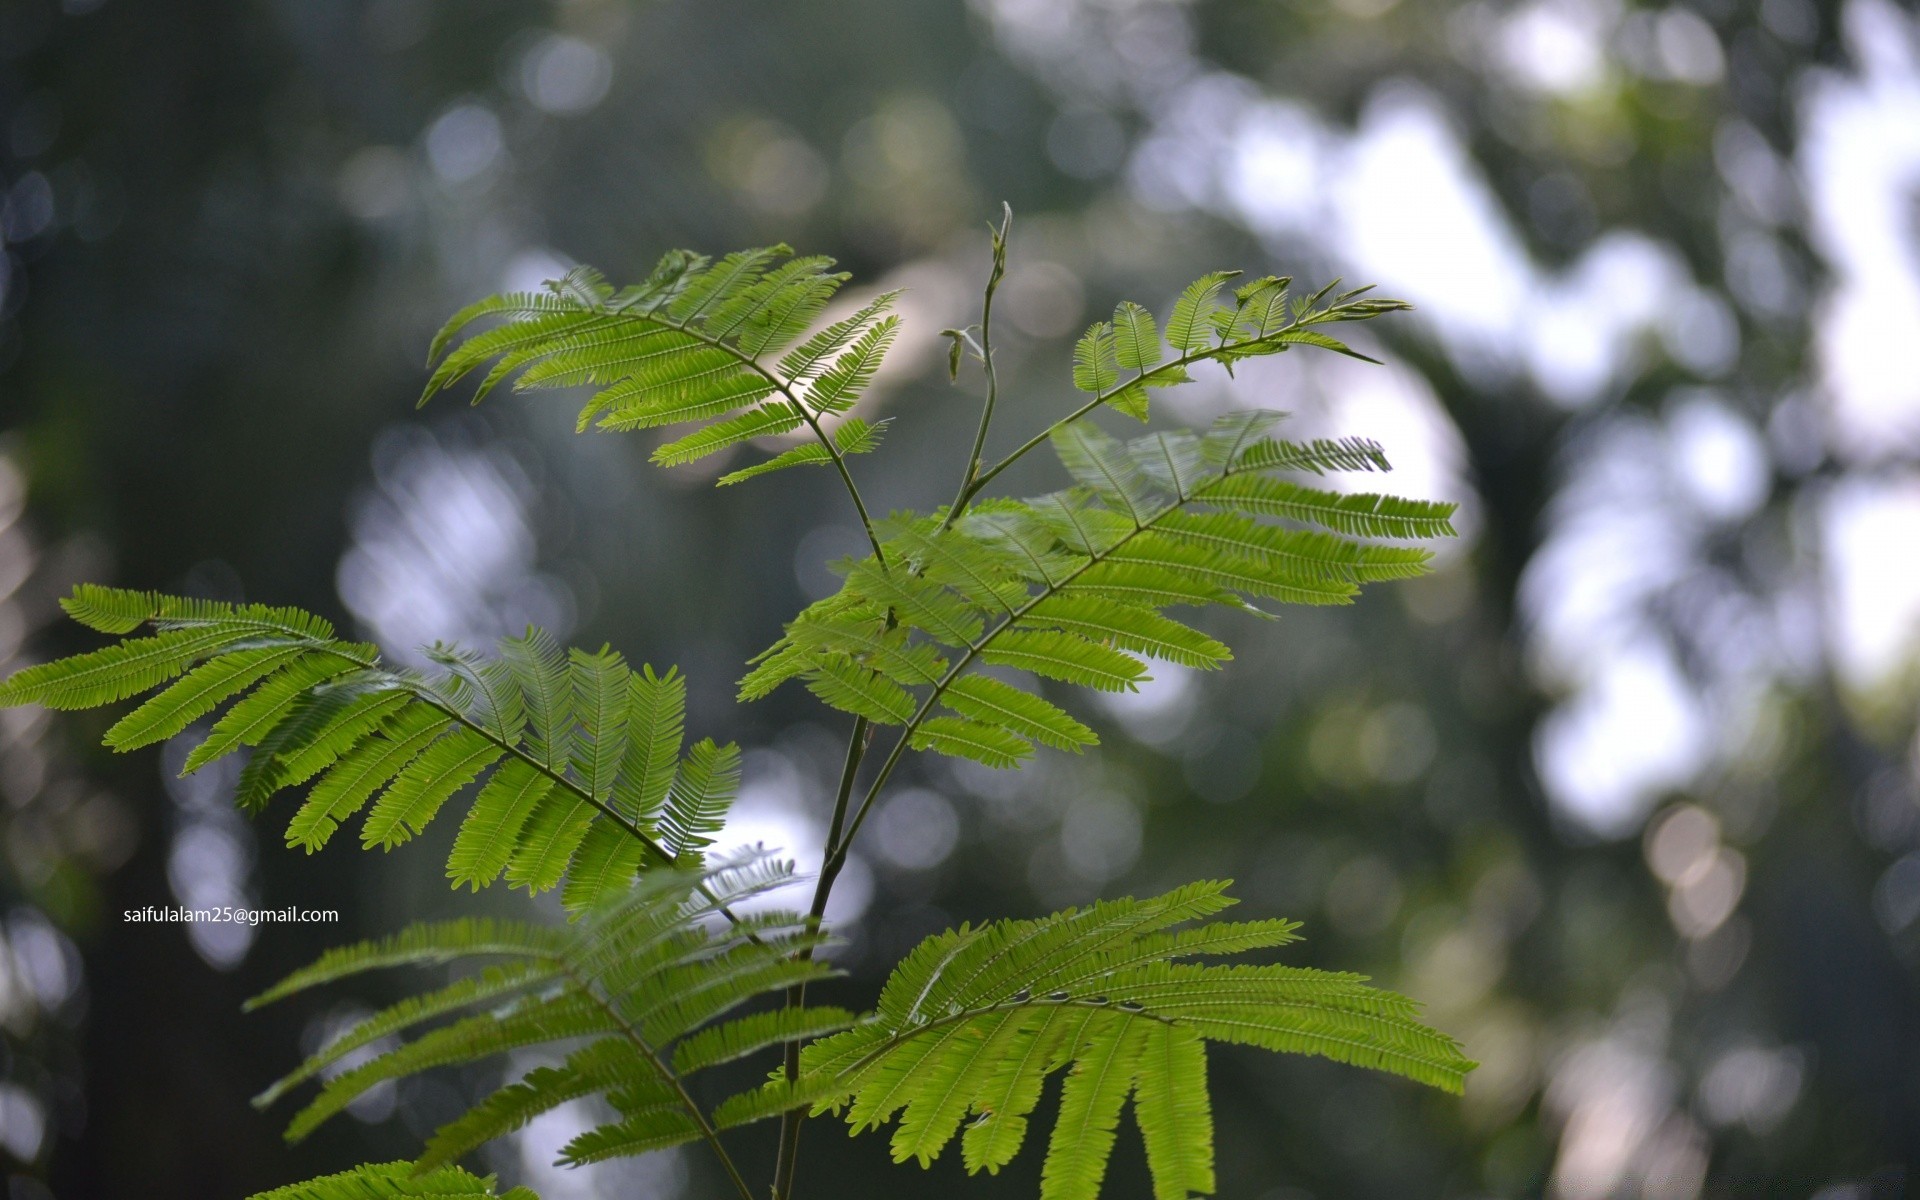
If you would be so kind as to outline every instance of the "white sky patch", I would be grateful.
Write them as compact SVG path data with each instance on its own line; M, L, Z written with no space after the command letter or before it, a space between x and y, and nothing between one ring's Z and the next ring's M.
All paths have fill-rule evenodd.
M1497 354L1522 322L1532 271L1524 249L1501 215L1498 202L1477 172L1439 106L1420 93L1401 87L1388 87L1368 105L1359 130L1332 162L1332 177L1325 181L1336 219L1341 256L1364 281L1381 281L1385 293L1408 299L1430 315L1447 340L1478 344Z
M1804 95L1800 168L1810 216L1810 236L1828 262L1836 282L1816 316L1819 369L1836 449L1856 460L1920 451L1920 373L1912 368L1912 348L1920 327L1920 223L1914 219L1920 200L1920 69L1915 65L1915 24L1882 0L1855 0L1845 11L1846 40L1859 75L1816 74Z
M1640 347L1654 334L1682 366L1711 378L1728 370L1739 352L1738 328L1723 301L1697 285L1676 248L1640 233L1614 230L1562 273L1538 267L1437 99L1413 84L1392 80L1377 91L1351 134L1328 126L1302 105L1264 98L1243 79L1219 73L1190 82L1164 107L1136 154L1130 175L1140 199L1152 206L1214 208L1267 236L1310 239L1330 249L1337 269L1419 306L1413 318L1426 323L1461 368L1473 376L1524 373L1555 403L1574 408L1595 402L1642 367Z
M1870 688L1893 675L1920 650L1920 575L1911 558L1913 548L1920 545L1920 475L1911 474L1888 480L1850 479L1837 484L1819 507L1826 558L1824 585L1829 614L1830 656L1842 679L1855 687Z
M1622 837L1636 829L1659 792L1684 785L1707 763L1714 748L1707 719L1691 687L1664 647L1648 639L1611 646L1582 691L1544 720L1536 732L1535 757L1542 781L1562 812L1601 836Z
M1607 68L1606 40L1618 18L1618 5L1584 0L1544 0L1521 7L1501 22L1494 42L1495 58L1502 70L1517 82L1534 90L1564 95L1590 90L1604 81Z
M373 450L375 484L356 499L350 519L351 541L336 570L336 586L343 602L389 653L411 662L420 663L419 648L443 639L481 650L534 624L563 640L570 631L574 610L572 593L561 580L537 569L539 547L531 511L537 497L531 481L509 453L450 432L442 437L408 424L384 432Z
M716 841L716 848L725 851L758 844L779 859L795 862L797 871L814 872L824 854L826 826L822 815L808 804L803 775L778 753L763 751L748 756L743 786ZM831 895L826 915L829 925L845 925L858 921L872 900L873 884L870 866L856 853L850 855ZM735 907L750 911L783 908L805 911L812 897L812 875Z

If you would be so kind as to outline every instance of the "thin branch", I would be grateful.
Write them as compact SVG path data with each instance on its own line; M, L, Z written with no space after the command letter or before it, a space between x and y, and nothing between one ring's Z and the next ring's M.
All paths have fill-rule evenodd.
M1269 334L1224 346L1211 346L1199 351L1192 351L1147 370L1096 395L1081 406L1051 424L976 477L963 491L955 508L968 503L997 476L1025 455L1048 441L1054 433L1110 402L1114 397L1131 388L1152 386L1154 381L1197 363L1219 359L1223 355L1274 344L1287 344L1287 336L1298 332L1303 326L1320 323L1324 315L1310 313Z
M963 513L979 470L986 439L995 409L998 387L997 370L992 351L991 326L994 297L1005 272L1007 245L1012 219L1011 206L1003 202L1003 218L999 228L992 233L993 264L984 292L980 330L979 351L986 375L987 390L980 421L959 491L942 524L943 528L951 525Z
M858 769L871 740L872 726L868 717L857 717L850 736L825 846L821 871L816 883L807 924L809 930L819 929L831 892L845 856L836 857L835 850L841 838ZM775 1200L786 1200L792 1193L797 1166L799 1138L805 1113L798 1109L782 1114L772 1195ZM784 1052L784 1072L789 1082L799 1078L801 1044L789 1041ZM800 982L787 990L786 1007L795 1008L804 1005L806 985ZM798 954L802 962L811 959L814 949L809 945Z

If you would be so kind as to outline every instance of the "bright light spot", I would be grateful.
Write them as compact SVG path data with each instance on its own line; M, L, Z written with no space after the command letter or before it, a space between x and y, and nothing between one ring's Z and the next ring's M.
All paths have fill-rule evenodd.
M32 1163L37 1159L46 1130L45 1111L40 1101L23 1087L9 1082L0 1082L0 1143L14 1159L21 1163Z
M1731 916L1743 892L1746 879L1745 859L1736 851L1722 847L1700 867L1690 871L1680 879L1669 896L1668 911L1676 930L1685 937L1696 940L1709 936Z
M521 86L528 99L537 107L551 114L570 115L582 113L596 106L607 94L612 79L612 61L604 50L579 38L562 35L549 35L528 50L521 63Z
M1572 0L1544 0L1522 7L1501 24L1496 45L1500 64L1519 82L1538 91L1564 94L1589 90L1603 81L1607 63L1604 46L1610 15L1603 5Z
M174 894L183 907L198 909L250 906L251 897L248 880L252 867L253 847L251 840L215 821L190 821L175 836L168 856L168 876ZM255 940L256 929L240 922L194 921L185 927L190 942L203 959L219 970L232 969L243 960Z
M1920 450L1920 374L1910 369L1913 331L1920 328L1920 271L1915 270L1914 202L1920 178L1920 75L1909 47L1915 34L1912 22L1884 0L1855 0L1846 7L1847 42L1861 75L1813 74L1801 108L1800 171L1808 202L1812 240L1829 263L1837 284L1816 315L1818 363L1839 446L1852 457L1870 460Z
M939 865L949 857L959 840L960 826L954 807L945 797L924 789L909 789L893 795L872 817L872 843L886 862L905 870L925 870Z
M748 756L744 783L715 845L724 849L756 845L804 870L821 861L825 847L825 821L807 805L801 774L781 756L772 752L759 752ZM850 855L831 895L826 917L830 924L846 925L858 921L870 904L873 890L871 870L857 853ZM804 911L811 900L813 881L808 877L739 906L750 911L777 907Z
M426 134L426 151L430 165L443 182L451 185L468 182L490 169L502 155L504 148L503 134L498 118L487 108L475 103L463 103L447 111L430 126Z
M574 1168L560 1166L556 1161L562 1148L573 1138L606 1120L589 1101L571 1101L532 1118L515 1137L520 1163L520 1181L545 1200L592 1200L611 1195L639 1195L654 1200L675 1200L684 1193L690 1176L680 1149L671 1149Z
M530 513L536 493L522 466L506 451L451 432L441 438L410 424L383 432L373 451L375 486L356 499L350 518L351 542L336 571L336 585L343 602L389 653L418 664L419 648L439 639L482 648L535 624L564 640L573 621L572 595L563 582L537 570L538 544Z
M1901 933L1920 919L1920 853L1905 855L1889 866L1876 884L1872 896L1875 914L1890 935Z
M1542 721L1535 738L1535 757L1544 785L1561 808L1584 826L1604 836L1621 836L1634 828L1652 800L1663 790L1683 785L1705 762L1710 748L1708 727L1698 704L1667 651L1647 639L1612 647L1587 687Z
M1920 474L1884 479L1849 478L1836 485L1820 505L1831 654L1841 679L1856 688L1869 689L1897 675L1915 652L1920 633L1920 575L1902 549L1920 545Z
M11 946L13 966L41 1009L57 1009L78 991L83 976L79 952L68 939L34 909L22 909L8 923L7 942Z
M1356 137L1344 148L1332 186L1333 210L1344 255L1356 273L1422 308L1447 336L1490 350L1504 346L1526 308L1531 268L1524 249L1510 230L1495 199L1435 101L1403 89L1390 89L1368 104Z
M1240 121L1223 171L1225 188L1231 203L1259 227L1288 227L1304 224L1313 218L1321 201L1318 191L1324 172L1325 137L1316 119L1302 107L1278 101L1251 105Z
M1764 1135L1773 1131L1791 1110L1799 1095L1805 1071L1801 1053L1785 1048L1771 1050L1755 1045L1742 1045L1719 1055L1702 1080L1699 1089L1700 1106L1707 1119L1720 1126L1744 1124L1755 1134Z
M1675 474L1704 514L1721 521L1736 521L1751 515L1765 499L1772 480L1768 451L1756 428L1722 404L1703 395L1687 399L1667 419Z
M1688 9L1676 6L1661 14L1655 27L1655 44L1660 64L1667 78L1699 86L1706 86L1718 82L1724 73L1725 63L1718 36L1704 19Z
M1683 804L1671 808L1649 827L1646 839L1646 855L1650 870L1666 884L1676 885L1704 871L1711 862L1719 843L1719 822L1713 815L1695 805Z
M1187 728L1196 713L1200 695L1195 669L1164 663L1154 663L1152 677L1139 682L1137 690L1129 692L1098 693L1095 698L1097 703L1120 722L1132 737L1148 745L1165 746L1177 739Z

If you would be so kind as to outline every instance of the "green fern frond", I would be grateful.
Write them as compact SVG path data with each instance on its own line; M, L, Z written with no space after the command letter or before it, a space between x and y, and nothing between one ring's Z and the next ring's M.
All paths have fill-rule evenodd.
M1065 1069L1066 1081L1043 1167L1042 1196L1056 1200L1093 1200L1104 1176L1120 1114L1131 1097L1159 1197L1184 1197L1213 1187L1212 1120L1207 1099L1205 1042L1229 1042L1373 1067L1456 1093L1472 1065L1449 1037L1420 1024L1410 1000L1368 987L1362 978L1295 967L1200 965L1175 960L1283 945L1295 937L1291 922L1196 925L1231 903L1221 883L1201 883L1147 900L1111 901L1045 918L960 928L927 940L896 967L875 1010L862 1024L804 1047L798 1081L769 1083L755 1102L735 1102L724 1115L742 1120L787 1108L841 1109L855 1131L899 1120L892 1143L894 1160L930 1163L961 1133L968 1171L996 1171L1016 1154L1047 1076Z
M475 403L510 378L516 390L585 386L594 389L581 411L578 424L622 431L698 422L699 428L657 448L652 459L661 466L682 465L747 441L809 427L815 442L722 478L728 485L783 467L826 462L876 446L878 426L865 423L829 433L816 422L817 415L845 413L871 382L897 331L898 318L886 314L895 294L884 295L787 350L818 320L847 276L832 271L832 260L818 257L792 258L789 247L775 246L734 253L715 262L681 250L667 254L645 284L616 293L593 272L575 271L540 296L500 297L465 308L435 339L430 360L436 364L421 401L479 372ZM503 322L482 332L469 331L484 318Z
M796 466L824 466L833 463L833 453L824 444L808 443L787 450L764 462L722 475L715 483L719 486L727 486L776 471ZM830 435L834 447L842 457L871 453L879 448L888 420L869 422L859 417L847 417Z
M680 862L712 842L709 836L722 828L726 813L739 789L740 753L734 745L717 746L710 738L693 745L680 767L659 822L663 846Z
M527 1188L517 1187L497 1193L495 1176L476 1176L458 1168L448 1167L419 1173L412 1162L361 1165L352 1170L254 1194L249 1200L401 1200L408 1197L424 1200L539 1200L536 1194Z
M648 832L674 785L684 717L684 685L675 672L634 671L613 651L563 653L539 630L503 643L498 660L445 644L426 651L442 671L424 674L387 667L374 646L336 639L328 622L296 610L233 605L82 585L67 602L77 617L103 629L134 635L144 623L156 631L93 652L29 668L0 685L0 704L100 705L166 685L109 730L107 745L125 751L181 734L208 716L219 715L184 761L187 772L251 746L235 792L241 808L259 812L279 791L312 785L287 825L287 843L313 852L364 809L361 844L391 849L420 834L457 795L472 797L447 864L450 881L478 888L505 872L512 884L538 890L560 884L584 845L583 878L566 895L575 911L645 867L663 865L705 841L692 839L670 851ZM675 834L702 839L716 828L728 796L716 792L682 802ZM612 830L588 839L601 820Z
M438 1021L423 1033L326 1080L315 1098L292 1119L289 1138L304 1137L377 1082L493 1059L509 1051L578 1043L558 1065L537 1067L493 1092L435 1133L417 1166L429 1171L567 1101L600 1094L620 1117L569 1145L562 1159L578 1163L700 1139L707 1126L681 1081L702 1071L787 1043L835 1033L853 1024L853 1014L838 1009L794 1007L727 1018L740 1006L832 973L806 955L825 941L798 912L759 913L735 927L710 923L713 913L792 882L790 866L747 853L698 871L662 869L588 910L576 924L560 929L471 921L416 926L393 937L336 950L251 1002L255 1006L367 970L479 959L484 968L383 1009L338 1036L256 1099L263 1107L378 1043ZM725 754L696 747L693 757L726 772Z

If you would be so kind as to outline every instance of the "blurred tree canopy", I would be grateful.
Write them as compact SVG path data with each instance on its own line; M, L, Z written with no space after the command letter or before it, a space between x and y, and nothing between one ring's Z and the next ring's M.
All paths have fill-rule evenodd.
M773 239L837 257L866 286L907 286L903 351L875 394L895 423L892 453L859 465L876 507L934 503L926 472L966 440L973 409L947 385L937 329L966 321L986 271L984 222L1005 198L1018 214L1005 298L1004 437L1023 437L1070 404L1065 311L1155 301L1212 266L1379 283L1421 305L1368 344L1388 365L1263 363L1208 385L1182 416L1253 403L1296 409L1302 429L1379 435L1413 491L1467 504L1471 535L1435 578L1250 633L1241 662L1205 682L1174 672L1096 717L1108 747L1096 760L1052 754L1013 777L931 763L879 814L846 911L848 996L871 990L893 956L935 928L1214 874L1238 877L1249 908L1305 920L1311 961L1356 965L1417 998L1484 1063L1460 1103L1318 1064L1216 1055L1222 1194L1270 1200L1365 1196L1894 1196L1920 1146L1920 824L1915 739L1920 390L1907 353L1920 329L1920 24L1887 0L1469 0L977 0L973 3L387 0L340 4L11 0L0 23L0 663L74 648L50 601L76 578L297 604L345 617L399 653L433 637L491 637L535 619L689 673L695 724L751 748L740 838L816 843L842 733L793 696L736 708L731 681L857 538L828 478L774 478L780 512L645 466L647 437L574 438L564 403L412 413L430 331L466 300L588 262L626 281L671 245L713 250ZM346 1011L237 1016L239 999L324 946L449 907L433 852L306 859L263 837L166 754L111 759L89 723L11 712L0 726L0 1143L14 1198L237 1194L404 1150L475 1081L451 1078L389 1094L294 1153L245 1101ZM492 1165L548 1196L707 1194L693 1156L570 1176L544 1166L567 1131L536 1125ZM129 925L122 910L171 903L340 908L341 924L258 928ZM851 1196L901 1187L880 1143L813 1135L807 1153ZM1031 1195L1030 1172L969 1182L950 1161L911 1183L933 1194ZM1110 1194L1147 1195L1139 1148L1123 1141Z

